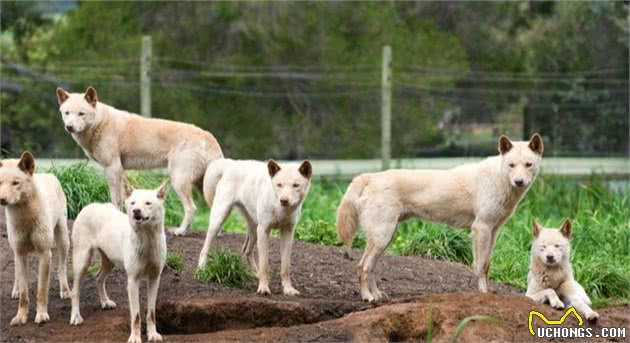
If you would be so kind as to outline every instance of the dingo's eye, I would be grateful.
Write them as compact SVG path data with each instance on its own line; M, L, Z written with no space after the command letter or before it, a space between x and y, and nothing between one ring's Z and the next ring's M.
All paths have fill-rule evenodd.
M293 188L298 188L299 186L299 184L295 183L291 186L293 186Z
M510 163L509 166L510 168L514 168L515 166L515 164L514 163Z
M524 164L526 165L525 166L528 168L532 167L532 163L528 162Z
M80 116L84 116L86 114L83 112L78 112L79 117Z
M20 182L18 181L14 181L13 180L12 185L16 186L20 184Z
M148 201L144 203L148 206L152 205L151 204L151 202L148 202Z
M277 187L282 188L282 184L280 183L276 184Z
M560 245L558 244L553 245L556 247L554 248L560 248Z
M130 205L135 205L135 201L131 201L133 202L130 202Z
M70 114L69 111L65 111L64 113L65 115L69 115Z

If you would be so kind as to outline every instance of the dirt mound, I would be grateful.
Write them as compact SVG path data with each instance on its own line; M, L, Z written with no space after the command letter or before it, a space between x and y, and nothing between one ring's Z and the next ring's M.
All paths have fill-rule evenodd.
M384 256L376 270L381 289L390 295L390 300L377 305L369 305L360 301L354 267L362 252L351 252L352 261L345 258L340 248L298 242L294 245L292 277L294 285L302 294L298 297L282 296L279 278L279 241L271 240L272 296L264 297L255 295L256 283L251 281L244 289L233 289L197 281L192 277L204 237L201 232L185 237L168 237L169 250L182 256L185 262L184 271L178 272L165 268L158 296L158 329L167 341L250 341L254 342L275 341L308 342L313 341L416 341L426 339L431 311L434 341L447 341L461 320L470 315L488 314L499 320L498 324L476 322L468 325L459 342L500 341L534 341L527 328L529 309L537 309L552 318L558 318L563 314L546 306L535 305L509 286L494 284L497 294L483 295L476 293L476 281L469 269L461 264L437 261L418 257ZM86 280L82 286L81 311L85 322L76 328L69 325L70 301L59 299L55 272L52 277L49 304L50 322L40 326L33 323L35 310L36 260L32 259L30 276L31 310L28 324L21 327L10 327L9 322L15 314L18 301L10 299L13 280L13 255L6 238L6 230L3 224L0 230L0 340L14 342L56 342L77 341L106 342L126 340L129 333L126 280L123 270L117 270L108 278L107 285L110 296L118 305L116 309L105 311L100 309L94 280ZM600 309L601 325L629 327L627 307ZM227 234L216 241L218 246L238 250L244 239L243 235ZM146 293L143 288L141 301L144 310Z

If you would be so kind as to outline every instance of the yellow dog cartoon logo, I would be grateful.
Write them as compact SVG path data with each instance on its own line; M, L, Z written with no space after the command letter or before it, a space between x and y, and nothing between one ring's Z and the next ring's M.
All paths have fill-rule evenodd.
M542 319L545 324L552 325L562 325L567 317L572 313L574 314L578 321L578 325L581 326L583 325L583 320L579 313L575 309L574 307L570 307L562 317L558 320L551 320L547 319L544 315L539 312L535 311L530 311L529 315L528 324L530 333L535 337L535 332L532 326L533 317L535 315Z

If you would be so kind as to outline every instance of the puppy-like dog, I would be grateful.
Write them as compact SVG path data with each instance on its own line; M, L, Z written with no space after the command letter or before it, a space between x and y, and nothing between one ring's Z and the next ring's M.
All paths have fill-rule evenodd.
M544 228L534 219L533 226L533 235L534 239L531 250L530 267L528 277L528 287L526 296L539 303L549 303L554 309L561 309L572 306L590 322L596 322L600 316L590 308L591 301L583 288L574 278L570 260L570 250L571 222L567 219L558 230L554 229Z
M14 252L15 268L15 279L11 298L19 298L18 314L11 320L10 325L21 325L26 323L29 309L28 270L28 255L33 254L39 256L39 268L35 324L49 321L48 309L49 273L53 247L55 246L58 259L58 276L61 299L66 298L70 296L66 273L66 259L69 247L67 220L66 197L57 178L50 174L34 174L35 164L33 156L28 152L24 152L19 160L0 160L0 205L5 206L9 244Z
M252 268L256 271L259 281L258 294L270 294L269 283L270 274L268 245L270 230L275 227L281 229L281 277L284 295L298 295L299 293L292 285L290 277L290 261L294 230L299 218L303 202L309 190L312 173L312 167L310 161L304 161L300 165L294 164L280 165L272 159L266 163L255 161L239 161L225 159L215 161L209 166L204 178L204 196L211 209L207 236L199 258L199 268L206 264L208 251L213 239L220 230L225 220L234 206L238 208L247 222L249 230L242 252ZM258 268L252 254L253 249L257 243L259 262Z
M179 197L184 207L184 217L178 229L173 232L177 235L184 235L192 224L196 208L192 198L192 185L197 186L202 191L203 176L209 163L223 156L220 146L213 135L193 125L166 120L146 118L114 108L99 101L96 90L89 86L84 94L69 93L59 87L56 92L60 110L65 128L84 151L87 156L101 165L105 170L113 203L120 208L124 199L126 179L124 171L128 169L146 169L167 167L173 188Z
M164 202L167 185L166 181L156 190L126 190L130 194L125 203L127 216L112 204L92 204L85 207L79 214L74 224L72 237L73 243L73 270L75 276L72 297L71 325L80 325L83 321L80 312L80 284L95 252L99 252L101 257L101 266L97 278L97 288L102 309L113 308L117 305L108 297L105 287L105 279L115 266L123 267L127 274L127 287L130 311L131 331L128 342L133 343L141 342L141 325L139 299L139 283L144 280L148 281L147 312L147 333L149 341L161 341L163 337L156 331L156 318L155 307L161 273L165 264L167 248L164 227Z
M367 235L367 247L358 265L361 298L370 302L378 300L385 295L377 288L376 281L370 275L380 256L390 242L399 222L415 217L456 227L470 228L472 232L473 250L473 269L478 278L478 289L484 293L488 291L487 277L493 249L499 229L511 215L537 175L542 160L543 142L539 135L535 133L528 142L512 142L507 136L500 136L498 143L499 156L490 157L482 161L445 170L392 170L376 173L363 174L355 178L349 186L340 204L337 214L337 230L340 238L347 247L351 247L353 235L361 225Z

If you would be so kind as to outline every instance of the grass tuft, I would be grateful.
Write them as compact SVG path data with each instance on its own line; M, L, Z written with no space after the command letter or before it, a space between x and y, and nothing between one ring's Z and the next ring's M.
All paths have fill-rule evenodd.
M209 252L207 264L203 268L195 270L194 278L200 281L217 283L227 287L238 288L243 288L248 283L254 279L248 267L242 260L240 254L228 249L214 249Z
M46 171L58 177L67 200L68 216L71 219L75 219L81 209L91 203L98 202L110 202L109 189L106 180L102 174L102 171L88 165L86 161L81 163L74 164L67 166L53 166Z
M184 262L182 256L177 253L173 252L168 252L166 258L166 266L171 269L177 272L181 272L182 271L184 266Z

